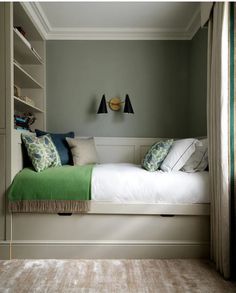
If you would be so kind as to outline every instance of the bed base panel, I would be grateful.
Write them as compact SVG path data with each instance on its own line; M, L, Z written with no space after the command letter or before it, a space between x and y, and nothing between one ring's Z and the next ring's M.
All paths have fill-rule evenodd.
M6 241L2 241L0 245L0 258L9 258L10 251L9 248L11 246L12 258L78 258L188 258L209 257L209 237L210 233L209 228L209 215L184 215L162 214L157 215L151 214L107 214L101 213L80 215L76 213L69 217L58 216L57 214L16 214L11 214L12 225L11 238Z

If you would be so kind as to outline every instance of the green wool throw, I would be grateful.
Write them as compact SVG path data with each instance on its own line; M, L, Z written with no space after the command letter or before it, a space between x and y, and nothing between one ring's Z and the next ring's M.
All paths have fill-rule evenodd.
M93 165L87 165L85 166L66 166L50 168L39 173L30 168L25 168L16 175L8 192L9 206L9 212L35 212L54 213L85 212L89 210L89 202L91 199L91 178Z

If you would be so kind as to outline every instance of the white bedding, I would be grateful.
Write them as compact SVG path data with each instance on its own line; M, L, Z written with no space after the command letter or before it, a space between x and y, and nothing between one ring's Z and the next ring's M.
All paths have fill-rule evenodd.
M153 172L149 172L141 168L140 166L132 164L123 163L121 164L106 164L96 165L93 170L92 179L92 200L99 201L107 201L123 203L153 203L178 204L209 203L208 176L208 172L185 173L180 171L174 172L165 172L161 171Z

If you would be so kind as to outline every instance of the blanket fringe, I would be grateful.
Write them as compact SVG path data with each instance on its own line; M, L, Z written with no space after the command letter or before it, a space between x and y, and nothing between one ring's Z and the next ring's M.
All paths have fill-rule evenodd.
M15 212L36 213L85 213L89 211L90 209L90 201L85 200L81 201L73 200L21 200L17 201L9 201L8 208L10 213L11 212Z

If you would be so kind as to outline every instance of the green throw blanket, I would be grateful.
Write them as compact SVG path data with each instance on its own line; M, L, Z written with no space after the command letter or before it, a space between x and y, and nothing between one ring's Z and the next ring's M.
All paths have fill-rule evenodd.
M37 173L33 169L27 168L24 169L16 175L10 188L8 193L9 205L9 212L33 212L56 213L68 213L85 212L89 210L89 201L91 198L91 185L92 165L88 165L86 166L66 166L51 168L41 172Z

